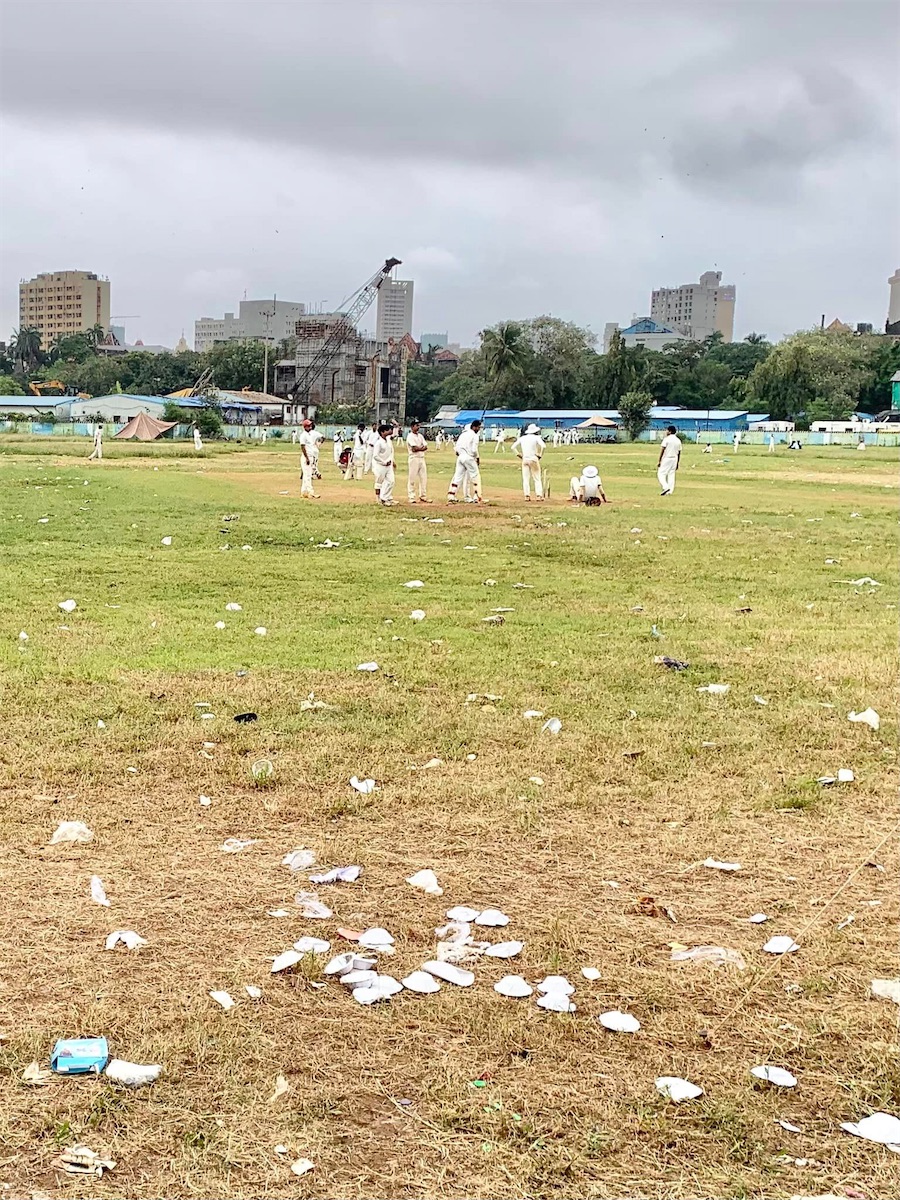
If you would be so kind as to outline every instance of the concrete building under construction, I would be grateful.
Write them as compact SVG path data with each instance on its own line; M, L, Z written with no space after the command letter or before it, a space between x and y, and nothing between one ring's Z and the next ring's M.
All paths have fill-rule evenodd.
M343 313L303 314L296 322L295 333L297 340L296 357L276 362L274 393L293 401L296 382L321 350L325 342L340 330L340 341L322 370L310 385L308 397L302 398L311 408L365 407L368 421L393 419L402 424L405 420L406 378L409 351L406 341L382 341L362 337ZM301 396L297 396L297 404L285 408L286 419L302 420Z

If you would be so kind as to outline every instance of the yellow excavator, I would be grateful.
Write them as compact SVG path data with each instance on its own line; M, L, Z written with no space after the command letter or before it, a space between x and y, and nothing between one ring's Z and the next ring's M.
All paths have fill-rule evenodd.
M28 385L34 395L40 398L42 398L45 391L60 397L65 397L69 394L67 385L57 380L52 380L43 382L30 381ZM89 394L78 392L76 398L87 399L92 398Z

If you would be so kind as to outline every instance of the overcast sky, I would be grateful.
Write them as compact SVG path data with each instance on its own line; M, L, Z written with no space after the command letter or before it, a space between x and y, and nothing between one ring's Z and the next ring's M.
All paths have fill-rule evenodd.
M111 278L113 315L128 314L128 338L173 345L183 330L191 343L194 318L236 310L244 294L335 305L393 255L417 286L413 333L448 330L452 339L471 345L480 329L501 319L551 313L602 331L604 322L648 314L651 289L695 280L709 268L737 285L736 337L755 329L774 337L831 317L884 324L889 276L900 264L897 212L897 4L891 0L668 0L326 0L1 0L0 91L2 98L2 257L0 337L18 323L17 283L41 271L86 268Z

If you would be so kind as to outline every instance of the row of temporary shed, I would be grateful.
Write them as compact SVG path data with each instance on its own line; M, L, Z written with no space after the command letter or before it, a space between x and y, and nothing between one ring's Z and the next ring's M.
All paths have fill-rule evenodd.
M533 424L546 431L614 427L622 423L618 409L540 409L518 410L511 409L463 410L446 406L441 408L432 423L445 430L452 431L463 427L476 419L483 419L485 429L489 431L500 428L516 428ZM655 405L650 414L649 430L662 430L672 423L683 432L715 431L726 432L746 431L768 421L768 414L752 414L744 410L696 410Z

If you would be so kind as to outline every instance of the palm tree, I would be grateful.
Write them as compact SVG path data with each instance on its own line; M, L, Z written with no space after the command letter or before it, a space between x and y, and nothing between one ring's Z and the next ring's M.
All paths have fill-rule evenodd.
M86 335L91 345L95 347L106 337L106 331L102 325L98 323L86 331Z
M503 322L495 327L482 332L482 349L487 375L492 384L492 392L504 391L514 384L524 380L531 349L521 326L514 322Z
M766 336L755 332L752 332L745 337L744 341L752 345L760 345L766 343Z
M40 363L42 355L41 350L41 334L35 327L22 327L18 330L13 330L10 346L11 353L18 364L22 373L31 371Z

